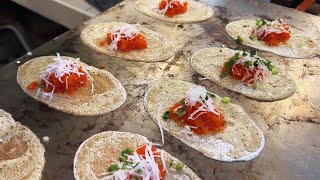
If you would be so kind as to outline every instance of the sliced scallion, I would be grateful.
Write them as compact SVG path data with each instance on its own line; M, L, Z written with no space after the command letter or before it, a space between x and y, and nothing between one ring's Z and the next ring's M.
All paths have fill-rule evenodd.
M257 89L258 86L255 82L252 86L252 89Z
M124 149L121 153L122 156L128 155L134 152L132 149L128 148Z
M111 172L119 170L118 164L111 164L108 169L108 172Z
M185 164L179 163L177 163L175 167L175 168L177 171L181 171L183 169L184 165Z
M236 41L238 43L242 44L244 41L243 37L242 37L238 35Z
M250 61L245 61L244 64L245 68L246 67L252 66L252 62Z
M173 112L179 116L177 117L182 117L185 113L186 115L186 109L185 100L181 100L180 103L182 106L181 108L180 108L176 111Z
M166 111L163 115L163 119L165 120L169 119L170 112L168 111Z
M256 35L255 34L251 34L249 37L249 39L253 40L256 39Z
M229 103L230 102L230 98L228 97L223 97L222 99L222 103Z
M272 72L273 75L278 74L279 71L278 68L274 68L273 67Z
M123 162L127 160L127 157L125 156L120 156L119 159L120 162Z
M260 28L267 23L266 22L264 19L259 19L256 21L256 26L257 24L258 28Z

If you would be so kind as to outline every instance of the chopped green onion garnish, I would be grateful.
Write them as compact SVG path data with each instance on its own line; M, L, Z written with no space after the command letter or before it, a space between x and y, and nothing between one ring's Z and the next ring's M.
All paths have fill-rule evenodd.
M205 100L206 101L210 98L208 97L210 96L206 95Z
M252 89L257 89L258 86L255 82L252 86Z
M223 103L229 103L230 102L230 98L228 97L223 97L222 100Z
M249 37L249 39L253 40L256 39L256 35L255 34L251 34Z
M170 169L173 165L173 161L174 160L170 159L169 165Z
M133 165L133 162L127 161L123 162L128 165Z
M242 55L245 56L249 55L248 54L248 53L245 52L247 51L243 51Z
M122 169L129 169L129 166L127 164L123 164Z
M211 98L215 98L216 97L215 94L211 93L212 92L207 92L207 96L208 94Z
M179 163L177 163L175 167L175 168L177 171L181 171L183 169L184 165L185 164Z
M169 119L170 112L168 111L166 111L163 115L163 119L167 120L168 119Z
M141 174L142 174L143 171L140 169L139 169L135 171L136 173Z
M120 162L123 162L127 160L127 157L125 156L120 156L119 158Z
M228 74L228 72L224 72L220 74L220 78L222 78L222 79L226 77Z
M136 180L140 180L140 177L136 175L134 175L134 179Z
M279 71L278 68L273 68L272 70L272 74L275 74L273 75L278 74Z
M259 19L256 21L256 26L257 24L258 28L260 28L267 23L266 22L264 19Z
M240 53L238 52L236 53L235 54L232 58L231 58L229 62L232 61L233 64L232 65L236 62L237 59L238 61Z
M243 25L244 29L246 27L249 27L249 25Z
M225 65L225 69L226 71L220 74L220 78L225 78L227 76L230 71L230 67L234 65L239 58L240 53L238 51L233 57L228 60L230 61L227 61Z
M122 156L128 155L134 152L132 149L128 148L124 149L121 153Z
M250 50L250 56L252 57L256 55L256 50L252 49L254 50Z
M245 68L246 67L252 66L252 62L250 61L245 61L244 64Z
M268 69L272 71L275 67L271 62L270 62L267 67L268 67Z
M240 36L238 34L236 41L238 43L242 44L244 41L244 39Z
M177 26L180 28L184 28L184 23L183 25L182 23Z
M179 116L177 117L181 117L187 112L185 110L183 111L180 110L173 112Z
M272 71L275 67L272 63L271 61L267 60L263 61L264 60L259 60L263 62L262 63L266 66L267 66L270 71Z
M181 108L180 108L176 111L173 112L179 116L177 117L182 117L185 113L186 115L186 109L185 100L181 100L180 103L182 106Z
M111 172L119 170L118 164L111 164L108 169L108 172Z

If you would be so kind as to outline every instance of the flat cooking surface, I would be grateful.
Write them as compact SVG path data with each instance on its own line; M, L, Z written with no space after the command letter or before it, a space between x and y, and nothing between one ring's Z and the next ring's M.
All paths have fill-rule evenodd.
M160 134L156 124L148 116L143 106L143 97L146 91L159 79L163 77L183 80L206 86L208 90L223 96L228 96L232 98L232 102L241 105L263 131L266 139L265 147L260 156L249 162L226 163L217 161L207 158L200 153L187 146L167 133L165 133L166 143L164 149L181 160L204 179L319 179L320 175L320 89L320 56L310 59L297 59L285 58L264 52L259 52L261 56L265 56L286 70L295 80L298 86L297 93L289 99L271 103L258 102L227 90L207 80L199 80L200 76L192 70L189 64L190 57L196 50L208 47L220 46L224 43L227 47L249 49L246 47L238 44L225 32L225 26L228 22L244 18L262 17L268 19L274 19L280 16L291 26L313 35L320 42L320 17L310 15L275 5L250 0L228 1L218 1L214 0L206 1L215 11L214 17L208 21L196 24L186 24L183 29L178 28L177 24L158 21L141 14L134 9L134 1L126 0L85 23L87 24L108 21L126 21L130 23L140 23L144 27L157 31L169 37L176 46L178 51L174 58L164 62L154 63L147 63L128 61L116 58L102 56L83 46L79 39L79 34L83 26L70 31L35 50L31 56L25 56L19 59L23 63L31 58L43 55L53 55L57 52L74 57L80 57L82 61L99 68L101 64L106 64L106 69L122 82L128 94L126 102L117 110L104 116L94 117L76 117L51 109L27 96L18 85L16 81L16 73L18 65L14 62L0 69L0 107L13 115L15 119L27 126L40 137L49 136L51 140L46 145L46 164L43 175L43 179L73 179L72 169L74 155L79 145L86 139L92 135L102 131L112 130L125 131L141 134L154 141L160 141Z

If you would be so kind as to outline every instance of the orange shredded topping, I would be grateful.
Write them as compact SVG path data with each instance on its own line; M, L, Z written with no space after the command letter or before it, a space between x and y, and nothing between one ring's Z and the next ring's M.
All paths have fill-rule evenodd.
M173 17L175 15L182 14L186 12L188 7L188 2L184 2L182 5L179 1L176 1L172 3L170 7L169 7L165 13L165 15L170 16L168 17ZM162 10L167 6L167 2L166 0L162 0L159 5L159 9ZM168 4L169 3L173 0L168 0Z
M67 93L68 95L72 95L78 88L83 87L87 85L87 75L83 72L82 67L80 67L78 71L84 73L83 75L78 75L74 73L72 73L69 75L66 74L61 78L62 82L57 79L54 74L51 74L49 78L51 83L55 86L54 92L57 93L62 93L60 94ZM50 92L53 90L53 86L49 86L44 89L44 92ZM46 82L42 80L41 83L44 87L45 86Z
M62 76L61 81L54 76L56 75L52 74L49 77L49 79L50 83L54 85L55 89L54 88L54 93L62 93L60 94L67 93L68 95L72 95L78 88L83 87L87 85L87 76L85 73L82 75L78 75L74 73L70 73L72 74L64 74L66 75ZM41 86L45 87L44 88L44 92L50 92L53 90L53 86L46 86L46 84L44 80L41 80ZM27 89L31 90L35 90L39 85L39 83L37 82L33 82L28 85ZM79 72L81 72L83 73L82 67L80 67Z
M161 158L160 157L160 153L156 148L152 147L152 151L154 156L155 156L155 161L157 162L160 173L160 178L161 180L165 178L166 174L166 172L162 164ZM145 156L145 150L147 146L148 145L142 145L138 147L135 151L137 154L143 157Z
M265 33L259 36L258 37L259 40L263 40L267 45L272 46L277 46L282 43L285 43L289 38L290 40L290 33L289 28L286 24L282 24L282 26L289 32L283 32L279 34L272 32L270 33L265 36Z
M257 71L261 69L257 68L252 69L254 70L246 70L242 64L236 64L232 66L229 69L229 75L230 75L235 78L239 80L241 80L245 77L246 77L243 82L246 84L254 84L254 77ZM226 72L226 70L225 63L222 70L222 74L224 72ZM258 76L262 78L263 78L263 76L262 71Z
M145 37L141 34L137 34L133 39L121 38L117 45L119 51L130 51L136 49L142 50L143 49L147 48L147 43ZM112 41L111 34L112 33L107 33L107 35L106 39L99 42L100 47L101 46L103 46L106 44L110 45Z
M39 84L38 82L34 82L30 83L27 87L27 89L32 91L36 89L38 89L36 88L40 85Z
M174 114L175 109L181 106L182 106L181 102L178 102L172 106L169 110L169 117L174 121L180 126L182 127L186 125L188 125L194 133L199 134L197 135L215 134L223 131L226 127L225 119L222 110L218 109L214 109L221 115L214 114L213 112L198 112L195 116L199 115L196 119L192 120L187 118L191 115L191 114L197 110L201 105L201 104L202 103L198 102L193 107L189 106L186 105L186 113L181 117L179 117L175 112ZM199 116L200 113L204 113L200 115Z

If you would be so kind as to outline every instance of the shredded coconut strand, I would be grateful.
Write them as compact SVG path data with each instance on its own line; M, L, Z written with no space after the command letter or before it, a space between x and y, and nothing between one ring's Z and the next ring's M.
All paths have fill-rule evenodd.
M45 70L41 73L40 78L45 82L46 86L47 87L51 86L53 91L49 92L44 92L42 88L38 88L36 95L36 97L49 98L49 101L51 101L53 97L54 93L55 87L50 81L49 78L51 74L54 74L57 79L62 83L65 83L62 81L62 77L67 74L68 75L72 73L77 74L78 76L86 74L88 79L91 81L91 94L92 94L94 90L93 79L90 75L88 71L90 69L89 67L81 66L74 61L70 60L62 59L59 53L57 53L57 57L53 59L55 61L54 62L48 65ZM67 80L68 80L68 76L66 78L66 89L68 89L68 85ZM79 72L80 67L82 67L83 72Z
M157 111L157 118L156 116L157 120L157 124L159 128L161 136L162 144L154 143L153 144L157 146L163 146L165 142L164 137L163 131L160 120L161 118L161 117L160 113L162 109L164 104L162 103L159 107Z
M160 151L160 156L162 164L167 174L169 174L169 172L165 164L165 162L163 152L165 151L161 150Z
M163 15L165 15L165 13L169 10L167 9L173 8L172 4L179 3L182 5L185 3L185 0L172 0L169 4L169 2L170 1L166 0L166 4L165 8L164 8L161 10L159 10L159 13Z
M273 33L280 34L284 32L287 33L289 33L289 31L284 28L283 24L283 20L281 18L271 22L266 22L266 24L261 27L262 28L256 27L254 28L252 33L260 37L260 36L265 35L262 37L262 41L268 34Z
M213 104L213 99L208 96L207 95L207 90L202 86L197 86L195 87L190 87L188 91L186 93L186 97L187 97L185 101L187 106L191 106L191 107L196 105L196 103L200 102L201 104L201 106L188 117L188 119L193 120L194 120L202 114L206 113L207 112L211 112L217 115L221 115L215 110L216 108ZM206 99L207 96L207 101Z
M140 24L125 24L119 27L114 28L110 33L111 33L111 42L109 46L109 50L112 51L117 50L118 48L118 43L122 37L123 38L130 40L134 39L139 33L141 26Z

